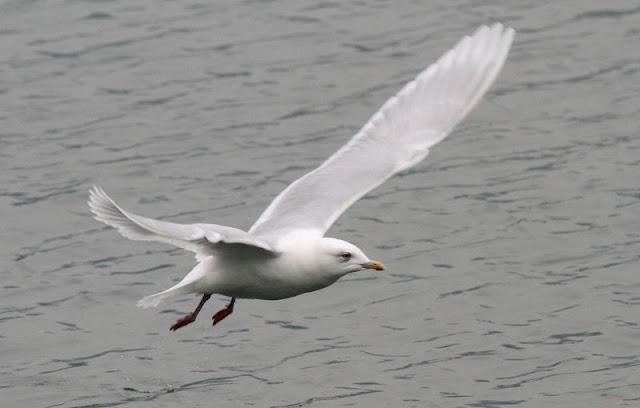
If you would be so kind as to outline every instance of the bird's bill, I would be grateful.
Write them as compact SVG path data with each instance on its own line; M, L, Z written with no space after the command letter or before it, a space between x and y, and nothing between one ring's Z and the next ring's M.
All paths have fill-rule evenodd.
M372 269L380 271L383 271L385 268L383 263L379 261L373 260L361 264L361 266L366 269Z

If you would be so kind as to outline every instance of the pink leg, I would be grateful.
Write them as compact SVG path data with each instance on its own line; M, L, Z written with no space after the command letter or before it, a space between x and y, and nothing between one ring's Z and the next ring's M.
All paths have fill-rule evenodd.
M213 322L212 326L213 325L215 325L232 313L234 308L235 298L231 298L231 300L229 304L223 309L215 313L212 318Z
M174 331L195 321L197 316L206 302L211 296L210 294L205 294L196 308L193 312L188 314L182 318L177 320L170 328L170 331Z

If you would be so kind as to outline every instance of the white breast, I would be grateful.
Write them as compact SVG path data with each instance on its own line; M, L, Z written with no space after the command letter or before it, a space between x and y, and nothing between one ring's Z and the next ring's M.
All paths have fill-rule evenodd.
M317 258L313 240L297 240L281 246L281 255L274 258L243 260L237 258L227 262L223 259L219 259L214 270L210 271L207 285L210 293L219 293L230 297L274 300L287 298L326 287L335 282L340 277L331 271L323 270L327 267Z

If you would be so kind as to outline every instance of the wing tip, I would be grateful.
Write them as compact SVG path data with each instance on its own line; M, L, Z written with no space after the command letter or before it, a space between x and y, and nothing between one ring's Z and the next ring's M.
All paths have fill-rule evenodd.
M131 228L131 224L135 224L131 219L107 194L101 187L94 185L89 190L89 198L87 202L89 208L95 220L99 221L116 229L125 237L131 239L141 239L141 235L136 233L134 229Z
M476 29L476 30L473 34L465 36L463 40L467 38L477 38L492 34L496 35L503 39L510 39L505 43L509 44L511 43L516 32L514 28L501 22L495 22L491 24L482 25Z
M115 203L104 191L101 187L94 185L89 189L89 197L87 203L91 212L94 214L96 220L107 223L104 218L110 215L115 215L121 212Z

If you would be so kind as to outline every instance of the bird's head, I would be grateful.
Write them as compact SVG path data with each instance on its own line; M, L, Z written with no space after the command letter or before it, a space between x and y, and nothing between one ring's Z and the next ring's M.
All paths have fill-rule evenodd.
M373 269L379 271L384 270L384 265L379 261L371 260L364 254L362 250L350 243L342 240L331 238L323 238L319 241L320 251L320 261L326 269L331 269L337 274L341 276L353 272L365 269Z

